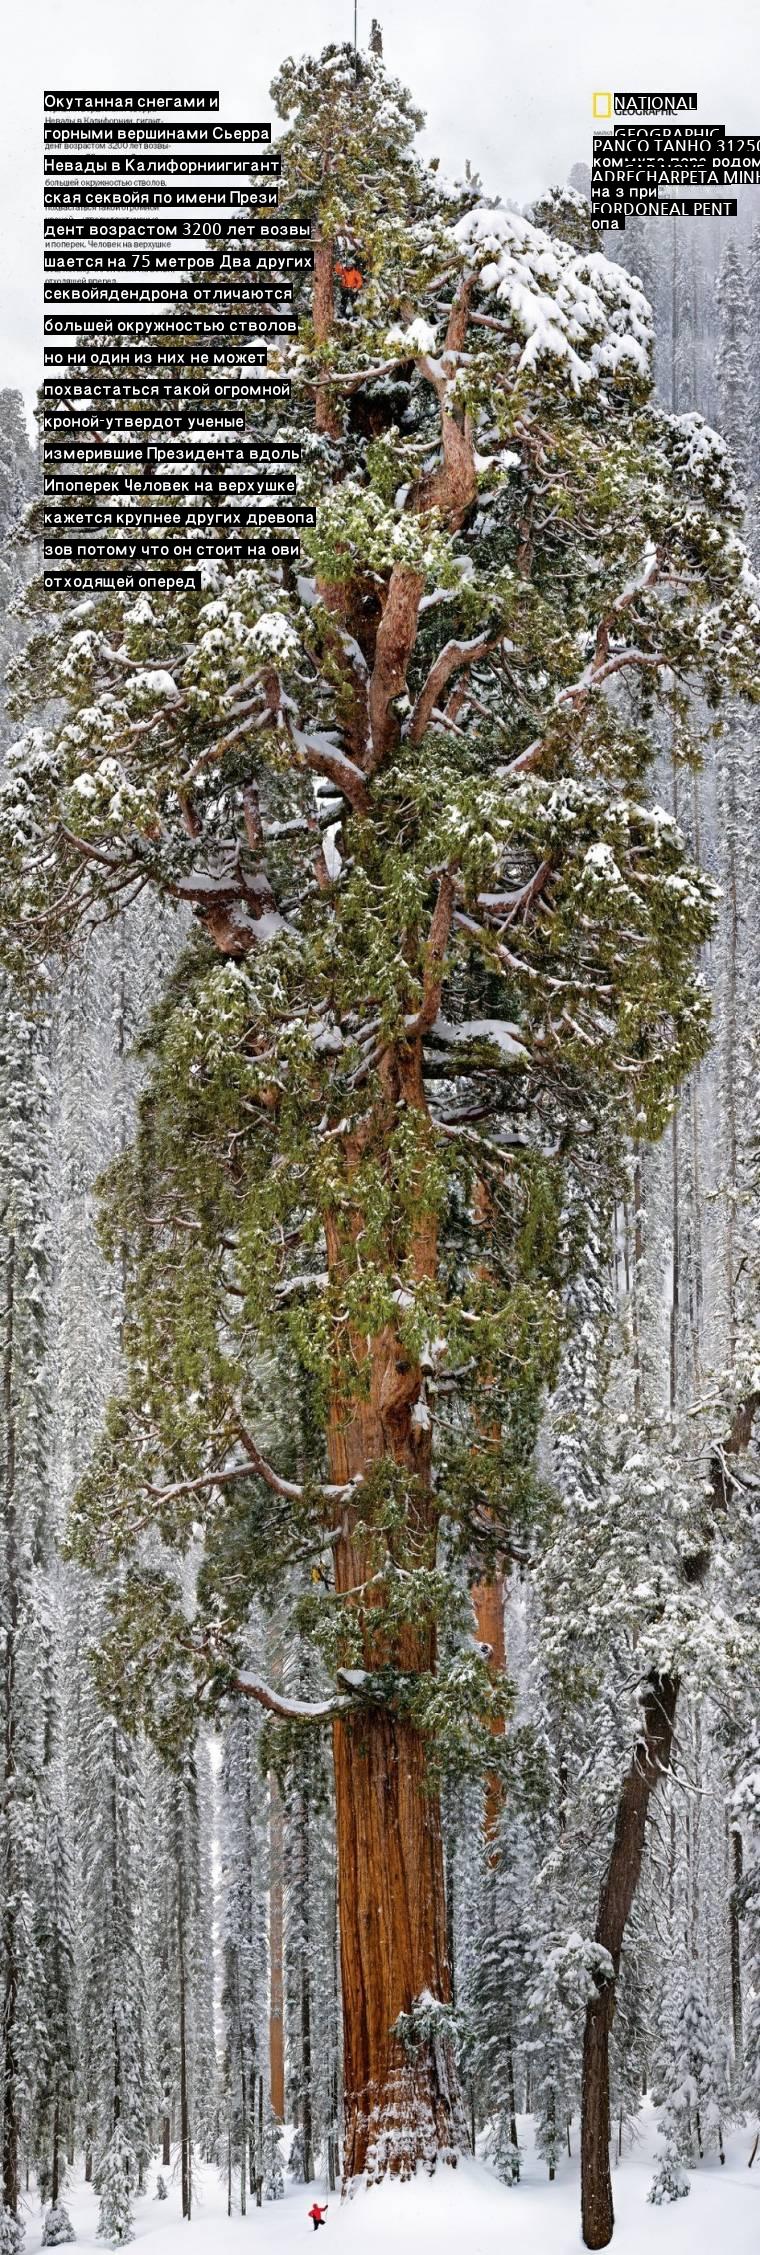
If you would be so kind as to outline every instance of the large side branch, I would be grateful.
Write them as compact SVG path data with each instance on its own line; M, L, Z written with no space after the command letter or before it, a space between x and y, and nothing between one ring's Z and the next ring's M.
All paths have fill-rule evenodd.
M430 1031L439 1015L445 958L452 926L455 895L454 879L450 872L445 872L441 879L425 951L422 999L418 1013L404 1022L407 1037L421 1036Z
M433 663L416 701L409 725L409 738L412 743L418 743L424 734L442 691L454 673L470 666L498 646L503 637L484 634L466 642L453 639L447 642Z
M286 1479L275 1470L262 1455L255 1441L239 1415L236 1430L249 1457L252 1468L272 1491L286 1500L300 1501L308 1493L331 1503L349 1502L360 1482L360 1475L346 1484L340 1485L318 1483L314 1490L308 1489L303 1484Z
M394 710L394 701L405 693L408 668L417 633L419 608L424 586L424 575L404 566L395 566L392 570L383 611L376 637L375 658L369 689L370 746L367 766L370 773L375 772L389 752L396 748L400 734L400 721Z
M279 1693L254 1674L243 1669L234 1680L234 1689L241 1694L254 1699L257 1703L280 1719L295 1722L323 1723L345 1713L357 1704L350 1695L337 1693L319 1701L304 1701Z
M450 526L455 529L462 525L477 496L478 488L473 428L469 414L450 394L457 371L457 364L464 347L471 313L471 303L476 277L472 273L461 277L450 311L444 348L439 360L426 353L418 357L416 366L435 391L441 407L441 428L442 462L432 475L421 480L414 495L414 505L421 510L439 508Z

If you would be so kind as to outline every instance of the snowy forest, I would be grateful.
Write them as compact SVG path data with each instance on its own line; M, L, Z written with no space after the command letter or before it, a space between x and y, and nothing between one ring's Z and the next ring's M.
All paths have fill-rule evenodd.
M728 2229L738 2255L756 2246L760 2184L760 1459L758 1047L760 724L760 191L740 191L737 220L639 220L600 242L590 225L586 168L521 212L472 173L454 183L416 150L426 88L399 85L376 27L371 47L285 62L272 90L288 209L310 222L315 254L269 362L293 376L293 409L250 410L259 430L302 441L301 491L317 508L297 565L208 566L201 592L50 600L40 581L41 475L18 393L0 391L0 1364L0 2255L64 2241L163 2244L163 2218L199 2244L283 2247L319 2223L352 2245L520 2247L535 2255L654 2239L677 2255ZM362 294L348 306L334 276L346 254L361 262Z

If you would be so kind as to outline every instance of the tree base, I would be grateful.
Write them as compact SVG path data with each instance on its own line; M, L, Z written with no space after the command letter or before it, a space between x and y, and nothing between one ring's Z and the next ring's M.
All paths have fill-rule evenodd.
M345 2106L344 2192L362 2175L368 2186L380 2182L387 2174L407 2182L420 2167L432 2176L439 2161L455 2168L460 2154L470 2147L453 2058L448 2044L439 2043L413 2062L403 2059L392 2070L381 2092L372 2084L361 2093L346 2093Z

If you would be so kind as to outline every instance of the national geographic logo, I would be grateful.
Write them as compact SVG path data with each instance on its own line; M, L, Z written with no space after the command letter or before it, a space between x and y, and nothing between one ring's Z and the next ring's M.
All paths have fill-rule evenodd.
M591 223L597 232L623 232L628 218L737 218L737 196L711 192L760 184L760 135L730 135L722 123L700 125L693 119L699 102L696 92L595 90L592 95L593 120L608 129L594 134L591 182Z
M696 111L698 104L698 95L692 92L624 92L596 91L592 97L592 113L595 119L600 120L631 114L662 116Z

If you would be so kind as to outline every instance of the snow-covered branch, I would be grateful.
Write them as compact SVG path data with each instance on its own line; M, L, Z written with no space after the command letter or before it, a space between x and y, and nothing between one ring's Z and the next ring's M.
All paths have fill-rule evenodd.
M313 1490L301 1483L288 1480L278 1473L262 1455L253 1437L238 1413L237 1431L250 1460L251 1467L271 1490L286 1500L301 1501L307 1492L332 1503L348 1503L360 1482L359 1478L342 1485L318 1483Z
M442 690L454 673L468 667L497 647L502 638L485 633L466 642L453 639L447 642L433 663L415 703L408 728L409 741L416 744L423 736Z
M253 1700L280 1719L300 1723L324 1723L350 1710L357 1704L351 1695L337 1693L322 1700L308 1701L292 1698L275 1690L255 1674L242 1670L234 1680L234 1690Z

